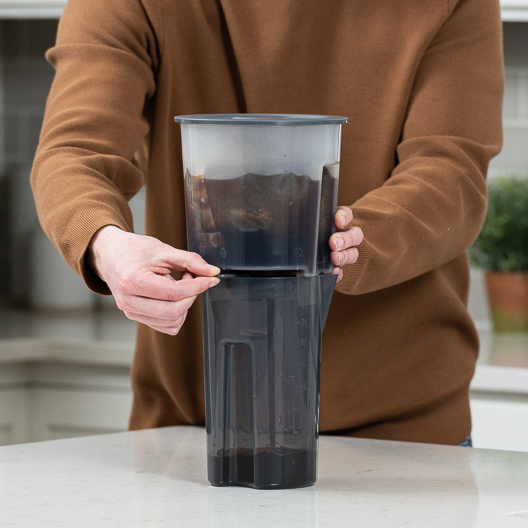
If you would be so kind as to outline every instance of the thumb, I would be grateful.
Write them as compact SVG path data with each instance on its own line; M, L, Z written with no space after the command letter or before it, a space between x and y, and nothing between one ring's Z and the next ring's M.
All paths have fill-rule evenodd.
M213 276L218 275L221 271L218 267L208 264L201 256L196 253L177 249L166 245L167 249L162 257L170 266L172 268L181 271L186 271L196 276Z

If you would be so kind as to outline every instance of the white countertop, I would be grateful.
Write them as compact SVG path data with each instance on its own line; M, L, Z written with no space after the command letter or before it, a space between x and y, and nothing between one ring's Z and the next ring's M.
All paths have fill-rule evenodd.
M0 447L0 523L2 527L76 528L163 527L261 527L298 526L303 528L352 526L369 527L429 526L447 528L519 527L528 525L528 453L507 452L444 446L321 436L319 451L319 477L315 486L296 490L262 491L239 487L217 488L210 486L206 477L205 430L193 427L172 427L160 429Z

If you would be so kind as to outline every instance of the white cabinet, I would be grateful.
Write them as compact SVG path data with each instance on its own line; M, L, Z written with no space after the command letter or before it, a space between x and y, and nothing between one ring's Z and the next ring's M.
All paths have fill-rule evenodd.
M132 396L129 379L129 369L133 351L127 347L112 346L106 347L96 343L82 345L76 344L67 345L37 338L31 345L28 339L18 344L15 339L0 346L0 445L118 432L126 430L132 402Z
M132 398L130 394L116 394L109 391L93 392L86 390L69 389L33 388L28 387L11 390L0 390L0 445L4 445L117 432L126 431Z
M23 388L15 388L13 389L0 389L0 445L7 445L28 442L29 419L28 406L28 396L27 391Z
M479 365L471 385L470 395L473 424L472 437L474 446L481 448L498 449L528 452L528 368L521 368Z
M472 437L474 447L528 452L528 401L513 401L507 397L502 400L487 396L472 397L471 403L473 426Z
M126 431L132 400L131 394L118 394L107 391L94 392L86 390L45 389L31 390L31 425L30 429L32 441L57 439Z

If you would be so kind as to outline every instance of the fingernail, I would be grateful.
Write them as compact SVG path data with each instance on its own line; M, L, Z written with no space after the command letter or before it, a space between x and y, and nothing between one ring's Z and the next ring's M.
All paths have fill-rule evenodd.
M212 279L212 280L210 284L210 287L216 286L220 281L220 279L216 278Z
M220 274L221 271L220 268L219 268L215 266L210 265L209 267L213 270L215 275Z
M343 245L343 239L339 237L336 237L335 242L336 249L337 248L341 248Z
M345 226L346 222L346 220L344 215L340 215L340 226L343 227Z

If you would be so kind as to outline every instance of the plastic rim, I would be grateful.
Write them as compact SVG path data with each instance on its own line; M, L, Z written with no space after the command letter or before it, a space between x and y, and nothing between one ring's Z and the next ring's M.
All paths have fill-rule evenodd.
M178 123L185 124L238 125L285 126L333 125L340 125L348 122L348 118L343 116L300 114L199 114L195 115L189 115L175 116L174 121Z

